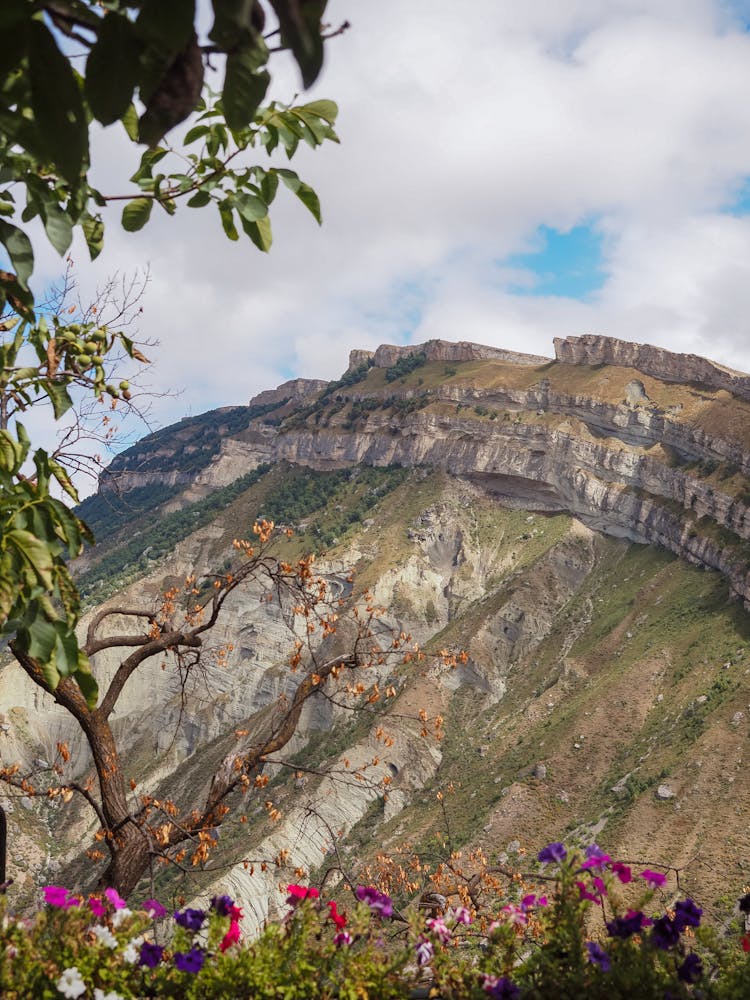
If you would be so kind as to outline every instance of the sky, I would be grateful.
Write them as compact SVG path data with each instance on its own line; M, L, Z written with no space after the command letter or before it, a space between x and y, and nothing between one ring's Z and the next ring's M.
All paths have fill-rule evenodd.
M281 191L272 210L275 245L266 257L247 240L227 241L215 210L181 208L173 219L159 212L139 234L124 233L118 226L119 207L107 210L105 251L93 266L77 242L72 252L83 298L109 275L151 270L138 327L142 338L159 341L149 381L155 392L178 391L154 400L152 417L155 427L221 405L245 403L256 393L293 377L337 378L346 368L351 348L463 339L552 357L553 337L597 333L699 354L750 372L750 4L717 0L477 0L461 4L444 0L331 0L326 16L333 26L347 18L352 28L327 44L325 71L301 101L325 97L338 101L340 145L301 151L291 165L320 195L324 221L321 229L292 195ZM115 127L95 140L96 180L105 193L126 193L134 155ZM300 87L295 66L282 54L272 62L274 96L289 101ZM63 268L53 250L40 253L37 288Z

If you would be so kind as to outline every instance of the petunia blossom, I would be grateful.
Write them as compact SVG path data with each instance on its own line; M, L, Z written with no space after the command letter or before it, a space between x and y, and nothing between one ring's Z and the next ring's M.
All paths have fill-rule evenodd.
M330 900L327 904L330 914L331 919L338 930L342 930L347 924L347 918L345 914L338 912L337 905L335 900Z
M487 974L484 974L483 989L492 1000L517 1000L520 996L520 988L505 976L499 977Z
M699 981L703 973L703 966L699 956L691 951L686 957L677 970L678 978L682 981L689 984L694 984Z
M614 862L611 867L611 869L621 883L626 884L632 882L632 871L629 866L621 862Z
M98 987L94 989L94 1000L125 1000L120 994L113 990L106 992L106 993Z
M105 895L115 909L118 910L126 907L127 905L126 901L119 894L116 889L110 887L110 888L105 889Z
M647 881L648 884L653 888L658 888L663 886L666 881L666 876L662 873L647 869L640 873L640 877Z
M47 904L54 907L67 910L72 907L76 907L80 905L80 901L77 897L73 896L67 888L59 886L47 886L43 888L44 899Z
M451 937L451 933L449 929L446 925L443 919L438 917L429 919L426 922L426 927L430 930L437 936L441 943L447 943Z
M62 974L55 984L58 991L69 1000L73 1000L83 995L86 991L86 986L77 967L73 966L64 970Z
M575 881L579 891L579 899L591 901L597 905L601 905L601 900L599 896L589 891L584 883L580 881Z
M295 906L306 899L314 899L319 898L319 890L313 887L305 887L297 884L287 885L288 895L286 901L287 905Z
M393 908L392 901L388 895L379 892L375 887L370 886L366 887L361 885L356 887L355 894L358 900L366 903L374 913L384 918L390 918L393 914Z
M239 942L240 938L240 931L239 922L236 920L231 920L229 929L225 934L220 943L219 947L222 952L224 952L235 943Z
M159 901L153 898L151 898L144 901L143 906L143 910L147 913L154 919L161 919L167 915L167 910Z
M206 914L202 910L198 909L187 908L182 911L176 911L174 914L174 919L177 924L189 931L195 932L200 930L206 918Z
M468 908L461 906L448 910L447 919L452 918L457 924L470 925L472 922L472 915Z
M539 861L544 864L549 863L556 863L561 864L567 859L567 850L563 844L559 842L554 842L549 844L539 852L537 856Z
M91 929L99 944L111 949L116 948L118 943L117 939L112 933L109 928L103 925L94 925Z
M340 947L343 945L350 946L353 940L351 935L345 929L334 935L333 942L336 947Z
M610 971L611 965L610 957L604 949L596 942L588 941L586 943L587 957L589 962L595 965L604 972Z
M100 919L106 915L106 908L101 899L95 896L89 896L88 905L93 915Z
M206 954L200 947L195 946L187 952L176 952L174 955L174 962L176 967L181 971L196 974L202 969L206 959Z
M420 938L416 947L416 956L418 965L421 966L427 965L434 955L434 947L431 941L425 938Z
M702 913L702 908L698 907L692 899L686 898L685 900L677 901L674 906L674 922L681 932L687 927L695 928L700 926Z
M159 965L162 959L164 951L164 947L160 945L146 941L141 944L140 953L139 966L150 968L152 969Z
M216 911L221 916L229 916L231 910L234 906L234 902L230 896L226 895L219 895L211 898L210 907Z

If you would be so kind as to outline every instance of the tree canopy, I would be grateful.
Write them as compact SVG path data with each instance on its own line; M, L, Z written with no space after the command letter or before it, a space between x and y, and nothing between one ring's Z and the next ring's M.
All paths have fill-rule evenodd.
M19 419L32 405L50 405L59 419L84 395L112 406L129 406L129 381L112 382L112 361L118 351L138 362L147 361L132 339L93 313L73 318L38 305L31 288L34 265L33 227L39 221L57 253L66 255L76 229L83 233L92 260L103 250L106 208L122 201L121 225L130 232L143 228L156 208L173 216L181 203L195 209L215 205L225 234L234 241L243 233L261 250L268 251L272 238L269 211L281 181L320 222L320 207L316 194L295 172L266 158L279 148L291 159L301 141L313 147L335 140L336 104L325 99L294 106L263 103L270 81L269 60L273 51L290 50L307 88L320 75L325 38L345 28L327 29L322 22L327 0L211 0L213 22L205 39L198 38L196 0L5 0L0 7L0 31L7 43L0 47L0 299L0 636L14 636L14 651L36 664L49 691L68 675L76 680L91 706L97 701L97 687L75 633L81 604L66 562L80 553L90 533L70 507L78 498L61 453L35 448ZM92 136L97 126L120 128L135 150L126 191L102 192L91 184L90 171L96 154ZM218 92L208 86L205 67L223 68L223 82ZM193 115L194 121L173 146L169 133ZM68 500L56 499L49 490L55 481Z

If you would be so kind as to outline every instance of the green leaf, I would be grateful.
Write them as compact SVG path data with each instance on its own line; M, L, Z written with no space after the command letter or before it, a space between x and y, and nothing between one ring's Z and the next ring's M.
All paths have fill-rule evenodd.
M254 222L266 217L268 213L268 207L262 199L248 194L238 194L235 199L235 205L241 218L250 222Z
M34 260L32 246L28 236L20 229L12 224L0 219L0 241L5 247L15 271L18 282L24 290L28 288L28 280L32 273Z
M260 182L260 186L263 197L267 204L271 204L276 196L279 182L278 175L275 170L272 169L267 172L265 172Z
M88 657L82 650L79 650L78 659L78 665L73 675L85 698L90 709L95 709L98 698L98 687L95 679L91 673Z
M153 199L141 197L133 199L124 207L122 215L122 225L125 230L129 232L134 232L140 230L148 222L153 206Z
M257 43L263 28L263 14L259 4L252 0L212 0L214 15L214 23L208 38L224 51L229 51Z
M136 24L137 33L145 41L164 54L175 54L185 47L192 33L195 19L195 0L143 0Z
M101 19L97 40L88 57L86 64L85 91L87 99L95 118L105 126L123 118L128 113L137 81L141 43L137 37L133 23L122 15L111 11Z
M313 189L308 185L301 181L297 174L293 171L286 169L278 169L277 172L286 186L297 196L311 213L320 225L322 221L320 203L318 197Z
M72 406L72 400L64 383L48 380L43 383L53 407L55 419L60 419Z
M282 45L291 49L300 69L304 87L310 87L320 73L323 61L323 45L321 19L327 4L327 0L269 0L279 20Z
M334 124L338 115L338 107L336 103L330 100L321 99L301 105L299 109L323 119L331 125Z
M71 221L67 213L62 210L57 202L51 200L45 205L44 218L45 230L49 239L53 246L62 257L66 253L71 244L73 231Z
M44 663L50 660L58 638L58 634L54 624L41 615L36 615L28 626L29 640L27 650L28 654L40 663Z
M29 56L29 75L32 97L32 108L40 139L49 157L66 180L75 187L79 184L84 161L88 154L88 125L78 82L69 61L60 51L51 33L42 21L33 20L30 27Z
M15 529L6 532L5 537L6 542L14 547L33 570L38 579L48 590L52 590L53 586L52 570L53 566L52 556L47 546L28 531Z
M242 50L235 53L230 53L227 58L223 95L223 104L227 125L236 131L246 127L251 123L270 83L270 76L267 70L258 70L258 58L256 50Z
M139 129L138 120L138 115L134 105L130 104L121 119L124 128L128 136L132 142L137 142Z
M210 126L198 124L190 129L185 136L183 143L185 145L189 144L197 139L202 137L209 133L210 130Z
M85 219L82 224L82 228L89 252L91 261L95 260L103 249L104 227L101 217L98 216Z
M268 252L272 244L272 233L270 220L268 216L256 221L249 221L244 218L241 218L242 227L244 231L258 248L264 252Z
M218 203L218 208L223 228L225 233L231 241L237 241L239 238L239 234L236 228L233 217L232 207L228 204L227 199ZM242 220L243 228L245 224L244 220Z
M209 191L203 190L198 190L187 202L188 207L198 208L207 205L211 199Z

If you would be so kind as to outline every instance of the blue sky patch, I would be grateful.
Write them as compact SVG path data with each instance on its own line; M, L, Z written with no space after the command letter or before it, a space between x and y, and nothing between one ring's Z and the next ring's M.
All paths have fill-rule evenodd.
M723 206L723 212L734 216L741 217L750 215L750 177L745 177L737 188L732 199Z
M513 255L502 262L503 266L530 272L528 283L514 283L507 287L512 294L531 296L553 296L585 300L602 287L606 277L602 261L602 249L603 237L592 224L583 224L563 232L542 224L537 230L533 241L539 248L526 253Z

